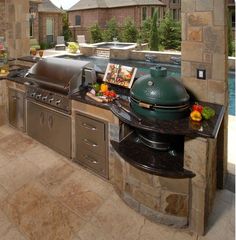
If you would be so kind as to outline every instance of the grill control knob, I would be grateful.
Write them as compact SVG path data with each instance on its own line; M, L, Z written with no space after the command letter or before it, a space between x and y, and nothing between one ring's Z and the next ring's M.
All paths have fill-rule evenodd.
M43 99L41 100L46 101L47 100L47 96L45 96L41 98Z
M36 99L41 99L39 98L43 95L39 94L37 96L36 94Z
M49 101L49 103L52 103L54 100L54 98L50 98Z
M58 105L61 103L61 100L58 100L55 102L57 106Z
M30 94L31 97L35 97L36 93L35 94L34 92Z

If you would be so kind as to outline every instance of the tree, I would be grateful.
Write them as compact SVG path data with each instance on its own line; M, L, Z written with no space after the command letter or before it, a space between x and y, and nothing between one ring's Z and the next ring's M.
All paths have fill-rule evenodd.
M131 18L127 17L129 18L126 18L123 28L122 37L122 41L127 42L136 42L138 37L138 31L134 23Z
M65 12L62 17L63 27L63 31L62 35L64 36L65 41L69 41L71 39L72 35L72 33L69 27L68 18L68 14Z
M159 49L159 39L157 25L157 21L158 17L157 15L157 11L155 10L154 14L153 14L151 26L150 39L150 50L153 51L158 51Z
M166 49L178 49L179 51L181 44L181 27L180 22L178 22L174 20L173 19L169 12L165 15L165 18L161 21L160 26L160 38L162 46Z
M150 39L151 28L152 20L151 18L148 18L142 22L142 24L140 32L140 38L141 42L145 43L149 43Z
M231 21L229 12L228 10L227 18L228 22L227 20L227 25L228 29L227 27L228 33L227 31L228 36L227 41L228 39L228 56L233 56L234 54L234 49L232 35L232 21Z
M102 31L98 24L97 23L95 24L94 25L90 27L90 32L92 40L93 43L102 42L103 40L102 35Z
M107 20L106 26L107 24L107 28L104 30L103 34L103 37L104 41L113 41L113 38L119 38L119 35L118 26L114 17L113 18L108 21Z

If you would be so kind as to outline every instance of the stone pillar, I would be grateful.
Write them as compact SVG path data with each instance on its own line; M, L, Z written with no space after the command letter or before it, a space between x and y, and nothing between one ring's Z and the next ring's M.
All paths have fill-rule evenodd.
M5 0L5 13L4 13L6 18L5 21L7 25L5 36L8 44L9 51L10 57L16 58L22 56L29 55L29 0Z
M214 147L215 151L217 150L217 159L213 159L217 163L217 183L218 187L223 187L227 164L227 137L228 115L228 103L227 56L227 28L226 5L224 0L182 0L181 4L182 24L182 68L181 72L182 82L197 100L210 102L220 104L225 106L226 110L223 122L216 141L217 147ZM192 182L191 188L193 196L192 203L193 207L192 216L190 216L190 227L196 232L200 234L204 234L208 209L207 209L209 193L206 191L212 190L216 184L213 178L211 182L212 186L207 185L209 171L205 169L203 173L197 173L196 177ZM199 151L203 151L207 150L206 155L200 156L209 162L209 156L207 152L212 148L209 141L196 140L201 142L199 144ZM197 79L197 69L206 69L206 80L201 80ZM196 193L201 202L203 210L197 209L194 199ZM193 163L195 158L193 155L184 158L185 166L190 158ZM206 162L208 168L209 166L214 167L213 163ZM199 174L202 178L203 182L197 180ZM188 144L184 147L191 149L193 147ZM215 172L210 172L213 176L216 174L216 169L214 169ZM200 182L203 184L200 191L200 186L198 186ZM197 166L192 166L191 171ZM191 144L197 144L193 140Z

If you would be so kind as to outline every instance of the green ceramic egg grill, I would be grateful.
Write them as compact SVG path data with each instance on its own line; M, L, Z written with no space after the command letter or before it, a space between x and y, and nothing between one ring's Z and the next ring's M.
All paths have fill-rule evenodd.
M180 119L186 117L189 113L189 96L186 90L182 84L176 79L172 77L167 77L167 69L161 66L157 66L150 69L150 74L141 77L135 81L131 89L131 107L135 113L147 118L165 120L173 120Z

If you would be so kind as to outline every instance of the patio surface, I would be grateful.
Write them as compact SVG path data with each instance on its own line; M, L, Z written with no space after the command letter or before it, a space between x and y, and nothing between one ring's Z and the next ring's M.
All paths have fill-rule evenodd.
M231 240L235 239L235 207L234 202L235 194L227 190L217 191L213 211L209 220L209 228L207 233L203 238L185 230L180 230L151 222L128 207L117 195L109 183L92 174L24 134L8 126L1 126L0 132L0 240L103 240Z

